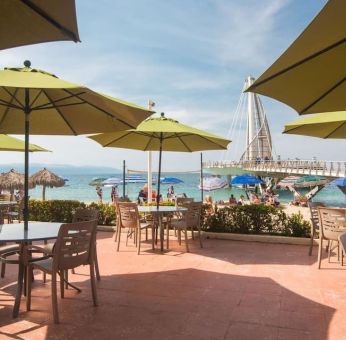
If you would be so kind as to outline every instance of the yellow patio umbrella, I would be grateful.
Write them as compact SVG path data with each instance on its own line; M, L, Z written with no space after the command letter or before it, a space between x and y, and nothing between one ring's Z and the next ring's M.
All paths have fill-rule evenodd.
M4 134L0 134L0 151L15 151L24 152L25 150L25 143L24 141ZM49 152L49 150L43 148L37 145L33 144L29 144L29 152Z
M76 42L80 41L78 33L76 15L75 0L0 0L0 7L1 18L0 23L0 50L19 46L53 41L70 40Z
M24 224L27 229L28 213L28 184L29 162L28 148L29 142L29 134L46 135L75 135L114 131L137 127L138 124L152 114L148 109L97 93L84 86L62 80L53 75L41 70L31 68L31 63L26 60L24 68L6 68L0 71L0 133L25 134L25 179Z
M336 111L346 110L346 22L345 18L346 0L329 0L325 6L310 24L292 44L246 91L253 92L274 98L292 107L300 114Z
M150 118L141 123L136 129L100 134L88 137L105 147L112 147L132 149L146 151L159 151L158 189L157 198L157 206L159 205L160 187L161 167L162 151L187 152L191 152L207 150L225 150L231 141L198 129L182 124L175 120L165 117L162 112L160 118Z
M296 120L286 124L283 133L289 134L293 134L309 136L317 137L327 139L346 139L346 111L340 111L338 112L334 112L322 113L311 115L305 118Z

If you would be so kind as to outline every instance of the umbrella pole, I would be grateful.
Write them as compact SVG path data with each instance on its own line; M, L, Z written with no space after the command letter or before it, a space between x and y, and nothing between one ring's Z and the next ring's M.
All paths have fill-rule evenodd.
M201 151L200 156L200 175L201 191L201 201L203 204L204 196L203 179L203 154Z
M125 189L126 181L126 163L124 159L123 162L123 200L125 200L125 196L126 188Z
M28 205L29 197L29 180L28 176L29 174L29 139L30 127L29 123L30 115L29 93L29 89L25 89L25 105L24 109L25 117L25 164L24 171L25 169L24 186L24 207L23 211L24 223L24 230L27 231L28 229L29 209Z
M157 182L157 187L158 187L156 199L157 203L157 209L159 209L160 195L160 186L161 170L162 152L162 145L163 137L163 133L160 133L160 141L159 158L159 166Z

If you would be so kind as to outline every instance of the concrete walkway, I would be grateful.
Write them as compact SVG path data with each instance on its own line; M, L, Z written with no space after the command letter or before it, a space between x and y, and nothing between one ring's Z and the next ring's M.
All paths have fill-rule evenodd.
M50 298L50 281L43 285L41 273L37 272L32 293L32 311L25 312L25 298L22 299L20 317L14 321L11 316L16 284L16 267L8 265L5 279L0 279L0 339L146 339L150 340L179 339L199 340L214 339L346 339L346 265L343 269L337 262L329 264L324 260L322 265L324 269L318 270L316 264L316 246L312 257L308 257L308 247L302 246L216 240L204 240L204 249L198 248L198 241L191 241L191 253L185 253L185 248L172 240L170 252L162 254L150 251L150 243L143 243L143 253L138 257L132 241L127 248L123 242L118 254L111 233L99 232L98 237L98 253L102 280L98 283L99 307L93 307L88 277L88 267L78 269L75 275L70 274L70 280L83 289L81 294L69 289L63 300L59 298L60 324L56 326L52 321Z

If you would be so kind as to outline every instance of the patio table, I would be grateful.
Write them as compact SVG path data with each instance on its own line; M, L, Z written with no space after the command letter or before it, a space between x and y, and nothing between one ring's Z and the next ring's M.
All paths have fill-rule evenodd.
M164 233L163 225L162 222L162 218L164 214L169 213L175 213L180 212L182 213L187 211L187 208L182 207L170 206L162 206L156 207L158 206L139 206L137 210L141 213L146 213L157 214L158 216L159 225L160 237L160 250L163 251Z
M21 296L22 296L25 269L24 260L24 256L27 245L34 241L43 241L57 238L60 227L63 223L43 222L29 222L28 226L28 230L24 230L24 223L8 224L4 224L0 225L0 242L15 242L19 244L19 257L17 287L15 302L13 309L13 318L17 317L19 312Z

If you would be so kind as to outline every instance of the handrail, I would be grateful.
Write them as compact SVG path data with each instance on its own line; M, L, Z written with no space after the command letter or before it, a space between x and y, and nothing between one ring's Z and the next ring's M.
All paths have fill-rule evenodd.
M229 168L240 168L246 171L253 172L260 172L275 173L305 175L316 175L328 177L346 177L346 161L332 161L310 160L294 160L289 159L285 160L256 160L250 161L246 160L242 161L233 161L229 160L223 161L209 161L203 163L203 168L207 169L216 168L222 169Z

